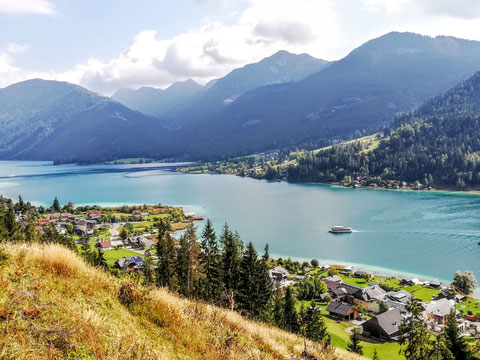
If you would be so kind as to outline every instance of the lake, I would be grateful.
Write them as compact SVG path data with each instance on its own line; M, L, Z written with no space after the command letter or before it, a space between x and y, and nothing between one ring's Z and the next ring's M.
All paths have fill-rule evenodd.
M89 204L108 205L158 203L183 206L187 210L208 216L219 231L225 222L239 232L244 242L252 241L260 252L267 242L273 255L305 259L317 258L328 263L362 264L362 268L383 273L416 274L425 278L438 278L442 280L451 280L456 270L472 270L480 279L480 199L479 195L341 188L322 184L295 184L283 182L271 182L225 175L192 175L175 172L175 164L68 166L54 166L49 162L23 162L1 161L0 166L0 194L16 199L20 193L25 201L50 206L56 195L62 203L71 201L78 205ZM334 225L350 226L357 231L351 234L328 234L328 229Z

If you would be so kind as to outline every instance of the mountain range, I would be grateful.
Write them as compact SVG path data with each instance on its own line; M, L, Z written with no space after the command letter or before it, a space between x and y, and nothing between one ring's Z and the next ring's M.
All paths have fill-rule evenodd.
M162 152L162 139L167 138L172 131L160 120L132 110L110 98L97 95L79 86L63 82L34 79L12 85L0 90L0 128L2 135L0 139L0 158L5 159L54 160L66 162L70 160L97 161L126 157L144 156L150 154L166 156L167 152Z
M50 81L32 80L0 89L0 129L4 135L0 140L0 159L19 159L73 161L100 161L124 157L139 157L197 159L214 159L244 155L271 149L299 147L305 148L323 146L339 139L348 139L375 132L391 124L397 113L408 111L466 79L480 69L480 42L441 36L435 38L409 33L394 32L369 41L338 61L328 62L305 55L296 55L281 51L266 59L233 71L224 77L203 86L191 81L177 83L166 89L142 88L138 90L119 90L112 99L95 94L76 85Z

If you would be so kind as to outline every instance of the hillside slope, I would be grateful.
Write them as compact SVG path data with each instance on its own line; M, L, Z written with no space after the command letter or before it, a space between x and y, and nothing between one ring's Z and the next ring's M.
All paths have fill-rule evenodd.
M59 160L97 160L113 158L145 156L154 152L158 157L166 153L164 143L170 133L168 127L160 120L132 110L109 98L97 95L79 86L63 82L34 79L15 84L0 90L0 159Z
M353 51L346 57L330 65L325 69L289 86L274 85L244 94L222 112L205 119L190 129L190 137L197 154L205 154L204 158L217 158L221 155L238 156L266 150L305 144L313 146L328 144L331 138L351 138L374 132L392 122L395 114L402 111L407 111L420 104L428 98L439 94L470 76L480 68L480 42L470 41L449 37L431 37L408 33L389 33L377 39L373 39Z
M247 320L236 313L183 299L165 290L142 287L126 280L121 280L95 268L88 266L72 252L58 245L38 245L10 244L2 246L9 256L8 260L0 260L0 351L3 359L110 359L116 360L137 359L286 359L299 358L303 348L303 340L296 336L266 325ZM334 355L320 354L310 342L307 349L324 360L333 359ZM363 359L341 350L335 350L339 359Z

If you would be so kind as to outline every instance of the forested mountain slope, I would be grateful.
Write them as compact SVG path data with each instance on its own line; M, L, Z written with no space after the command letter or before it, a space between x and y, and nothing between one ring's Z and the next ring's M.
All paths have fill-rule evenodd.
M426 102L416 110L398 116L393 129L385 132L387 137L379 143L378 147L371 152L360 154L363 147L360 143L338 145L314 155L309 153L299 157L297 164L289 167L287 176L289 180L342 181L345 176L377 177L382 180L419 181L425 185L456 185L460 187L480 184L480 71L473 76L445 93Z
M296 83L268 86L245 94L233 102L222 112L204 119L184 134L195 151L190 151L206 158L217 158L221 155L237 156L265 150L298 145L323 145L336 138L353 138L365 133L371 133L391 123L396 112L407 111L420 104L428 98L439 94L472 75L480 66L480 42L463 40L451 37L431 37L408 33L391 33L370 41L351 52L347 57Z
M35 79L15 84L0 90L0 159L56 160L97 160L113 158L155 155L159 156L168 154L162 141L171 133L161 120L136 112L109 98L97 95L79 86L63 82Z

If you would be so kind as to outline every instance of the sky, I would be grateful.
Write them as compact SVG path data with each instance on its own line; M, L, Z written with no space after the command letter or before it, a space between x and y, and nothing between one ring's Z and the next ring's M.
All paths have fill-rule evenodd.
M80 0L0 0L0 88L32 77L73 82L101 94L110 95L120 88L138 88L144 86L166 88L174 82L192 79L201 84L225 75L234 69L262 59L280 50L286 50L295 53L306 53L325 60L338 60L366 41L392 31L408 31L431 36L446 35L480 41L480 0Z

